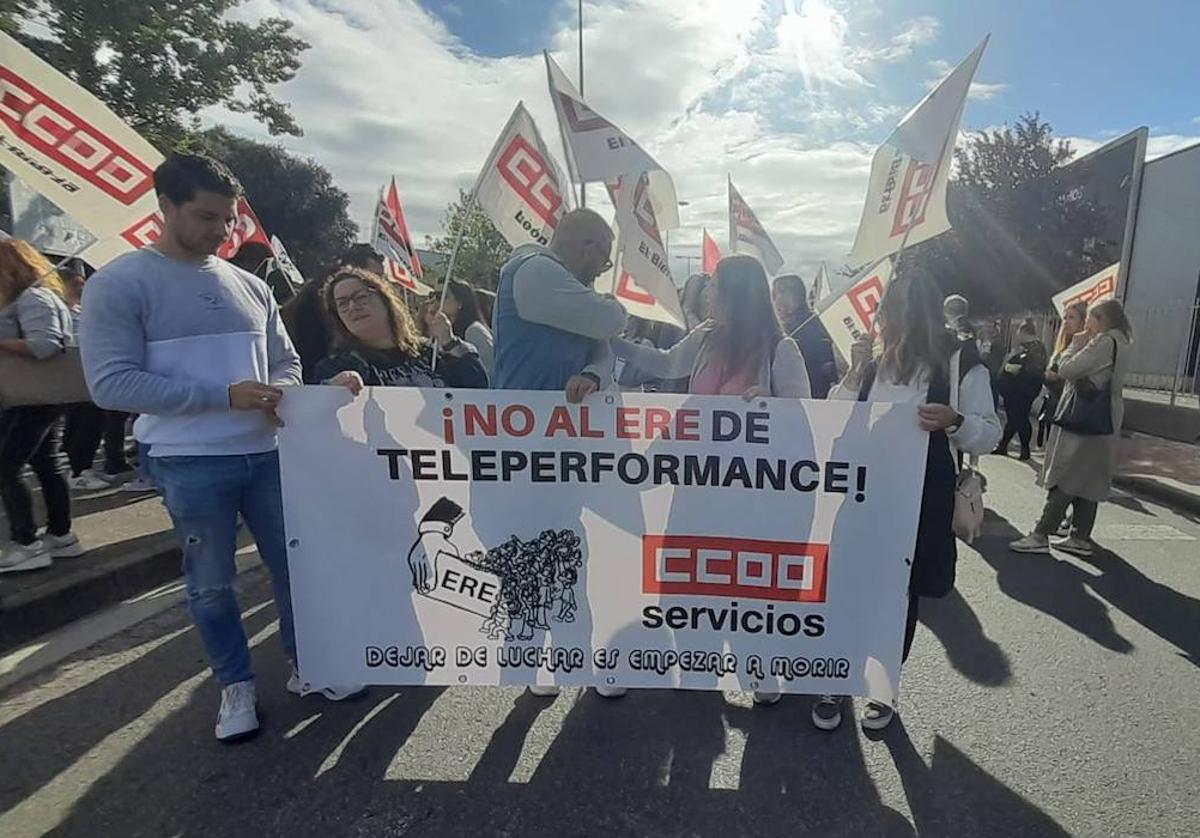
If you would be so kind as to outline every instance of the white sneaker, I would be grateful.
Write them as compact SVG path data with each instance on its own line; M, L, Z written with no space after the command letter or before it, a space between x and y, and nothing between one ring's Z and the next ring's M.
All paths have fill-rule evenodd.
M610 686L595 686L595 691L599 696L610 699L620 698L627 694L627 688Z
M888 705L873 701L869 701L863 711L861 719L861 725L864 730L876 731L885 729L891 722L895 715L894 709Z
M31 571L49 567L52 563L52 558L42 541L36 541L29 545L9 544L0 551L0 573Z
M142 476L138 476L120 485L119 490L127 492L150 492L157 491L157 487L148 479Z
M73 558L81 556L86 552L76 535L72 531L62 536L57 536L47 533L42 537L43 544L50 556L54 558Z
M780 701L782 697L782 693L777 691L767 691L755 690L752 695L754 704L764 706L774 705Z
M366 687L362 685L350 686L328 686L320 688L316 688L310 683L302 679L297 669L294 666L286 686L288 692L300 696L306 696L312 694L318 694L331 701L341 701L356 697L366 692Z
M78 475L70 479L69 485L72 490L84 492L99 491L111 488L113 484L100 476L92 469L86 469Z
M260 729L256 711L256 696L254 682L249 680L235 683L225 687L222 692L222 699L215 731L216 739L223 741L230 741L246 737Z
M1049 554L1050 550L1048 537L1038 533L1032 533L1020 539L1012 542L1008 546L1011 551L1019 553L1040 554Z
M531 694L540 697L555 697L559 695L561 691L560 687L556 685L531 685L527 688Z
M1062 539L1056 540L1052 542L1054 548L1073 555L1084 557L1089 557L1093 555L1094 549L1090 541L1079 537L1072 536Z

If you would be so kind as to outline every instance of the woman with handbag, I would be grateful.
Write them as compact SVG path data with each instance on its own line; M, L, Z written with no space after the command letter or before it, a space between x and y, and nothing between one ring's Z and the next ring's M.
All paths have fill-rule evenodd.
M1037 445L1041 448L1045 443L1063 394L1064 382L1058 371L1059 364L1070 348L1073 337L1083 331L1087 313L1087 305L1083 302L1076 302L1067 306L1064 312L1061 328L1055 347L1055 351L1043 376L1045 397L1038 417Z
M619 338L612 340L614 355L627 361L619 381L622 387L639 385L650 380L687 379L687 393L709 395L740 395L747 399L765 395L790 398L810 398L810 381L800 349L793 339L784 336L772 304L768 279L760 261L749 255L734 255L720 260L710 285L715 287L711 319L698 326L667 351Z
M5 408L0 415L0 498L9 521L12 543L0 550L0 573L48 568L54 557L75 557L85 552L71 529L70 495L60 462L60 422L65 406L58 404L32 404ZM63 353L72 342L72 318L63 296L61 280L49 262L24 240L0 240L0 354L43 362ZM27 464L40 481L49 522L44 537L38 535L30 492L21 474Z
M1002 432L992 396L990 375L973 342L962 342L944 324L941 295L933 281L900 276L891 281L878 308L877 323L882 346L877 358L872 358L870 342L857 342L852 349L851 369L841 383L831 390L829 398L915 404L919 426L930 434L925 475L911 576L902 661L907 659L915 635L920 597L944 597L953 590L957 555L955 528L958 454L983 454L993 449ZM841 724L842 698L823 695L812 709L813 724L821 730L833 730ZM884 703L869 701L860 720L864 729L879 730L890 724L895 710Z
M1009 445L1014 435L1020 437L1020 460L1029 460L1031 456L1030 446L1032 435L1030 416L1033 404L1041 388L1047 363L1046 349L1038 338L1035 324L1030 320L1026 320L1019 327L1017 333L1018 348L1007 357L1001 369L998 386L1005 408L1006 420L1002 439L993 453L1007 456Z
M1032 533L1008 545L1011 551L1022 553L1050 553L1050 538L1061 526L1068 506L1073 506L1072 533L1053 543L1056 548L1078 556L1090 556L1094 549L1091 539L1099 502L1108 496L1117 463L1123 408L1122 389L1133 331L1119 300L1111 299L1092 304L1088 312L1084 330L1075 335L1059 362L1058 373L1066 384L1046 449L1046 455L1040 484L1049 491L1041 518Z

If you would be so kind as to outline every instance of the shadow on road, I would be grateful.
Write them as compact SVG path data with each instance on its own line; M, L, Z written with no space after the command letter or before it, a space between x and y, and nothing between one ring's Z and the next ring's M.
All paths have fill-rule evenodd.
M1008 657L998 643L988 638L978 617L967 602L956 589L944 598L927 598L922 601L919 620L934 634L945 649L948 660L955 669L973 682L990 687L1002 686L1010 681L1012 672Z

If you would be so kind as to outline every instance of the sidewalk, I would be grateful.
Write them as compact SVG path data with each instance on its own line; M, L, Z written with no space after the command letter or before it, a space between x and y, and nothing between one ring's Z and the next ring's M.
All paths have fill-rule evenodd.
M1196 514L1200 515L1200 449L1197 445L1179 442L1139 433L1132 433L1121 439L1122 451L1118 474L1114 482L1120 487Z

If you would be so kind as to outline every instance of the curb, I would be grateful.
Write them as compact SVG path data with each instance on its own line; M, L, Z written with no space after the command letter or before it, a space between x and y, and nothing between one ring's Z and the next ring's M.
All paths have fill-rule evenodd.
M1171 506L1176 507L1200 516L1200 494L1177 488L1154 479L1140 476L1117 474L1113 479L1114 485Z
M182 556L171 532L165 532L161 538L129 550L117 560L96 568L95 572L63 579L59 583L6 596L0 591L0 652L7 651L45 633L61 627L109 606L180 577Z

